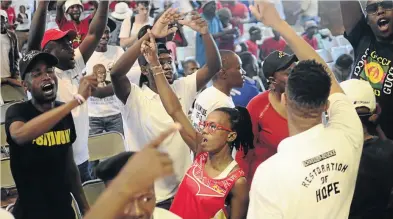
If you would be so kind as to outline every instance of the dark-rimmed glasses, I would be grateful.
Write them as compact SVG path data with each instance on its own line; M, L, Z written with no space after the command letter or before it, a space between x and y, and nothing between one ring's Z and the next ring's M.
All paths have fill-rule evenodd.
M380 1L382 2L378 2L370 4L366 6L366 10L365 10L367 14L374 14L378 12L379 7L380 7L384 10L393 10L393 1Z

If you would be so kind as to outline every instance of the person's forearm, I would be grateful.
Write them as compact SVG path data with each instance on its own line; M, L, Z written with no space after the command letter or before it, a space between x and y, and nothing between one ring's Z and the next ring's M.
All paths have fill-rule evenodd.
M20 145L28 142L38 137L51 129L67 115L71 112L71 110L80 105L77 100L73 100L69 102L53 109L38 116L27 122L22 126L13 132L11 132L11 137L16 143Z
M115 77L124 76L127 74L138 58L141 55L140 48L144 40L148 40L149 38L147 34L144 35L144 36L135 43L129 48L127 50L116 62L111 71L111 77Z
M181 104L176 95L170 86L165 76L162 73L155 76L155 81L158 93L160 97L162 103L166 111L171 117L174 121L180 123L183 128L179 131L183 139L190 148L192 152L197 153L198 151L198 147L200 138L197 137L196 131L190 122L187 116L183 111ZM157 62L150 65L154 66L160 66L158 59ZM161 69L159 70L154 70L153 73L160 73Z
M100 1L98 8L93 18L89 27L88 34L89 35L95 35L95 36L97 39L99 41L105 30L107 22L108 16L109 5L109 1ZM106 25L101 25L104 24Z
M137 39L137 36L130 36L132 37L125 38L121 38L120 41L120 46L124 48L127 48L133 45Z
M164 107L168 114L172 117L176 112L181 111L182 111L182 107L176 95L170 86L164 74L159 74L155 76L154 75L155 79L156 87L161 99L161 101ZM155 63L150 64L153 66L160 66L160 63L158 61ZM164 70L163 69L157 71L153 71L153 73L161 73L159 72Z
M331 94L337 92L343 92L339 85L334 75L326 63L319 55L302 37L297 35L297 34L292 28L286 21L282 20L275 25L274 25L273 29L280 33L283 38L284 38L288 45L295 54L299 60L314 60L324 66L329 75L332 80Z
M56 8L56 17L55 19L57 23L61 23L60 22L64 17L64 15L65 17L63 8L65 1L57 1Z
M220 70L222 66L221 59L219 52L219 51L215 42L210 34L203 34L202 37L204 44L205 48L206 63L209 70L210 76L211 78L215 74Z
M362 9L360 4L359 1L355 1L351 0L353 1L340 1L341 15L342 15L343 23L346 33L350 33L362 17L363 15Z
M47 10L49 3L49 1L38 1L38 5L36 10L32 19L28 40L28 46L27 51L34 50L41 50L41 42L43 38L44 32L45 34L46 24L46 20Z

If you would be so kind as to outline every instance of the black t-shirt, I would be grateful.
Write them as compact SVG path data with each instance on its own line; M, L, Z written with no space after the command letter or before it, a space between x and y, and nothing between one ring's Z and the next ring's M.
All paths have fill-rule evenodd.
M388 205L390 195L393 188L393 142L389 140L385 141L378 138L374 138L364 142L363 148L355 190L350 212L350 219L355 218L360 218L364 219L368 218L373 219L382 219L389 215L391 216L387 218L391 218L392 214L386 210Z
M387 137L393 140L393 71L393 45L391 44L378 42L371 29L367 24L365 19L363 16L362 18L351 32L345 34L345 36L353 46L355 57L355 65L352 74L352 78L356 78L368 81L373 88L378 102L382 110L380 118L380 124Z
M43 113L32 105L31 101L11 105L6 113L5 130L6 128L7 141L10 147L10 159L11 171L15 181L18 193L18 199L14 208L14 215L16 219L26 218L43 219L64 219L74 219L75 217L71 204L70 188L70 178L67 174L67 169L70 164L67 160L70 152L72 154L72 144L76 138L74 123L71 113L65 117L49 131L29 142L22 145L15 143L10 135L9 128L12 123L16 121L27 122ZM62 103L56 101L55 106L59 107Z

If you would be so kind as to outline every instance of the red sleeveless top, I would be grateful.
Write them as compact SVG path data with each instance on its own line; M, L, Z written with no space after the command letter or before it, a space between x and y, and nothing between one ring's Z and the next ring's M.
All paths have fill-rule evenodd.
M244 172L240 168L229 174L226 178L220 179L214 179L207 176L204 171L204 167L208 157L208 153L207 152L201 153L195 158L194 162L186 174L181 183L178 191L171 206L170 211L185 219L212 219L219 211L226 212L225 207L225 200L235 183L240 177L244 177Z

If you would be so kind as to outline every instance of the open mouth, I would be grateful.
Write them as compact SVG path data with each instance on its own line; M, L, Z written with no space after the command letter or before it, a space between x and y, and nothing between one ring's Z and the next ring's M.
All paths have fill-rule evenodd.
M379 20L378 18L377 24L379 28L382 32L387 31L389 27L390 20L386 18L380 18Z
M54 84L52 83L47 83L49 84L45 84L42 86L42 90L45 95L52 95L54 92Z
M165 73L165 77L168 79L172 79L173 78L173 74L172 71L166 71Z
M202 143L206 143L208 140L205 138L203 138L202 141Z

